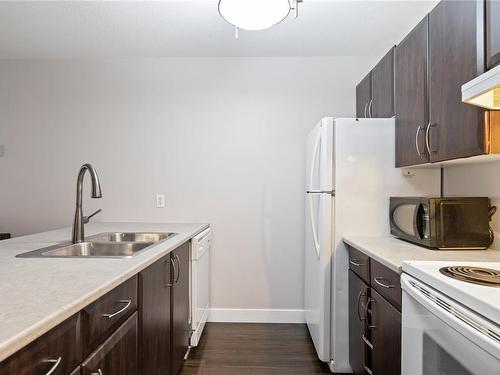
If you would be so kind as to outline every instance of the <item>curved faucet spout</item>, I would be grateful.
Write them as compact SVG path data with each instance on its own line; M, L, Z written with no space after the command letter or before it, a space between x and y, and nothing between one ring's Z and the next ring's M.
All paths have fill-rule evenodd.
M82 204L82 198L83 182L85 174L88 170L91 178L91 191L92 189L91 198L101 198L102 194L100 182L98 174L95 168L90 164L86 163L81 167L79 171L77 180L76 203L76 207L74 220L72 234L72 242L77 243L82 242L84 238L84 224Z

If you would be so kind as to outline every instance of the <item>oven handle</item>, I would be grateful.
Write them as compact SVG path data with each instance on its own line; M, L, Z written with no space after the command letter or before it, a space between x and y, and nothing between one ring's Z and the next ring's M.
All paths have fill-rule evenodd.
M471 313L456 302L406 274L401 275L401 284L403 291L416 300L421 305L434 315L482 347L493 347L498 348L500 344L500 330L485 319L474 313ZM403 316L405 310L403 298Z

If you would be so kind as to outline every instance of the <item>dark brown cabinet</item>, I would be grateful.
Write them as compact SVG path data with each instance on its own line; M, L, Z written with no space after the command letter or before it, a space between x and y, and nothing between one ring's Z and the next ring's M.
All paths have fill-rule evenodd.
M374 375L401 375L401 313L378 293L372 289L371 292L371 304L370 304L372 315L371 326L371 341L373 346L372 359L372 370Z
M154 263L139 274L139 283L141 306L139 310L139 319L142 330L140 340L140 365L142 370L141 374L161 374L165 375L171 373L171 293L172 280L171 271L172 266L170 254Z
M500 63L500 2L496 0L486 0L486 15L485 19L486 23L485 27L486 33L485 39L486 41L486 60L487 70L492 68Z
M188 349L190 332L189 321L189 281L190 283L189 269L190 245L187 243L174 250L171 254L173 261L177 266L172 269L174 269L172 293L172 373L175 375L179 373L182 367L185 355Z
M371 72L356 86L356 118L366 118L370 117L369 112L369 108L371 100L372 90L371 84L372 84L371 76Z
M429 156L426 151L425 132L428 121L427 71L428 23L428 17L425 17L395 49L395 104L396 126L396 166L401 167L429 162Z
M25 375L36 375L48 373L53 368L53 375L65 375L77 368L81 361L81 351L79 338L80 330L80 320L79 313L62 323L1 363L0 364L0 375L20 374Z
M86 359L82 365L82 375L134 375L138 373L138 328L137 311L111 335L90 357Z
M468 104L462 103L461 86L483 72L484 68L483 46L484 34L482 21L478 23L477 19L484 13L483 4L475 1L442 1L429 13L429 108L428 139L428 150L431 162L436 162L483 154L487 152L486 148L484 110Z
M399 274L389 269L380 263L363 254L369 260L364 262L370 265L367 271L365 281L354 272L357 266L352 264L351 260L360 258L360 251L349 246L350 269L349 274L349 356L350 364L354 374L393 375L401 375L401 290Z
M372 94L370 110L372 112L370 117L377 118L390 118L394 116L394 48L391 49L380 61L373 69L371 73L372 83Z
M366 328L367 318L366 316L367 312L366 305L368 300L369 288L367 284L357 276L351 269L349 272L349 333L349 359L352 370L355 375L366 375L365 367L369 366L368 362L371 356L369 352L371 350L364 340L367 335Z
M139 274L140 308L139 319L142 330L140 340L140 365L143 375L166 374L177 375L181 370L185 355L188 349L190 333L189 320L189 287L190 277L189 273L190 243L185 243L163 258L154 263Z

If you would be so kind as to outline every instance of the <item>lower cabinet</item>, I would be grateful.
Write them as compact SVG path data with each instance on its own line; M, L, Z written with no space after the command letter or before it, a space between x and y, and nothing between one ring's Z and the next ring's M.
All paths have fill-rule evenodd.
M176 375L180 372L189 344L190 329L189 322L189 284L190 280L189 271L189 259L190 255L189 248L189 243L186 244L173 251L172 256L177 266L176 268L177 272L174 279L172 290L172 374Z
M142 330L140 340L140 365L143 375L169 374L176 375L181 371L185 355L188 349L190 332L189 321L189 287L190 277L189 273L190 243L185 243L163 258L154 263L139 274L139 313Z
M171 373L171 305L172 267L170 253L139 273L140 306L139 315L139 319L142 330L140 340L140 365L142 374L160 374L165 375Z
M372 366L373 374L398 375L401 373L401 312L399 311L378 293L372 289L371 292L371 305L372 317L371 324L373 327L371 330L371 341L373 345L372 360Z
M399 274L387 268L371 258L364 260L364 264L369 264L368 274L364 280L350 268L349 273L349 354L350 364L354 374L371 375L401 375L401 313L400 309L401 293ZM349 259L359 258L359 253L356 249L350 248Z
M369 292L369 286L362 280L351 270L349 270L349 318L350 322L349 327L349 361L354 375L362 375L366 374L366 370L370 357L370 349L362 338L366 337L367 326L366 309Z
M138 374L138 323L137 312L136 312L121 326L92 354L86 359L82 365L82 375L134 375Z

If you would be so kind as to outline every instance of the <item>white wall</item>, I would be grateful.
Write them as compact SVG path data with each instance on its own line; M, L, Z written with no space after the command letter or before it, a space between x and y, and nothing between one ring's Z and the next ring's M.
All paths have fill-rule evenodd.
M444 191L445 195L456 196L481 196L490 197L492 204L498 207L498 212L492 217L491 227L495 233L495 242L492 248L500 250L500 162L487 162L485 163L471 164L459 166L446 167L444 177Z
M304 143L307 132L323 116L353 116L355 106L355 84L374 62L364 58L260 58L122 60L104 61L0 61L0 144L5 145L5 156L0 158L0 230L20 235L71 225L74 210L76 173L83 162L92 162L100 172L104 199L90 200L88 193L84 197L85 213L103 207L99 221L181 222L211 222L215 232L213 258L212 300L214 306L224 308L301 309L303 305L303 207ZM155 193L166 193L166 209L155 209Z

